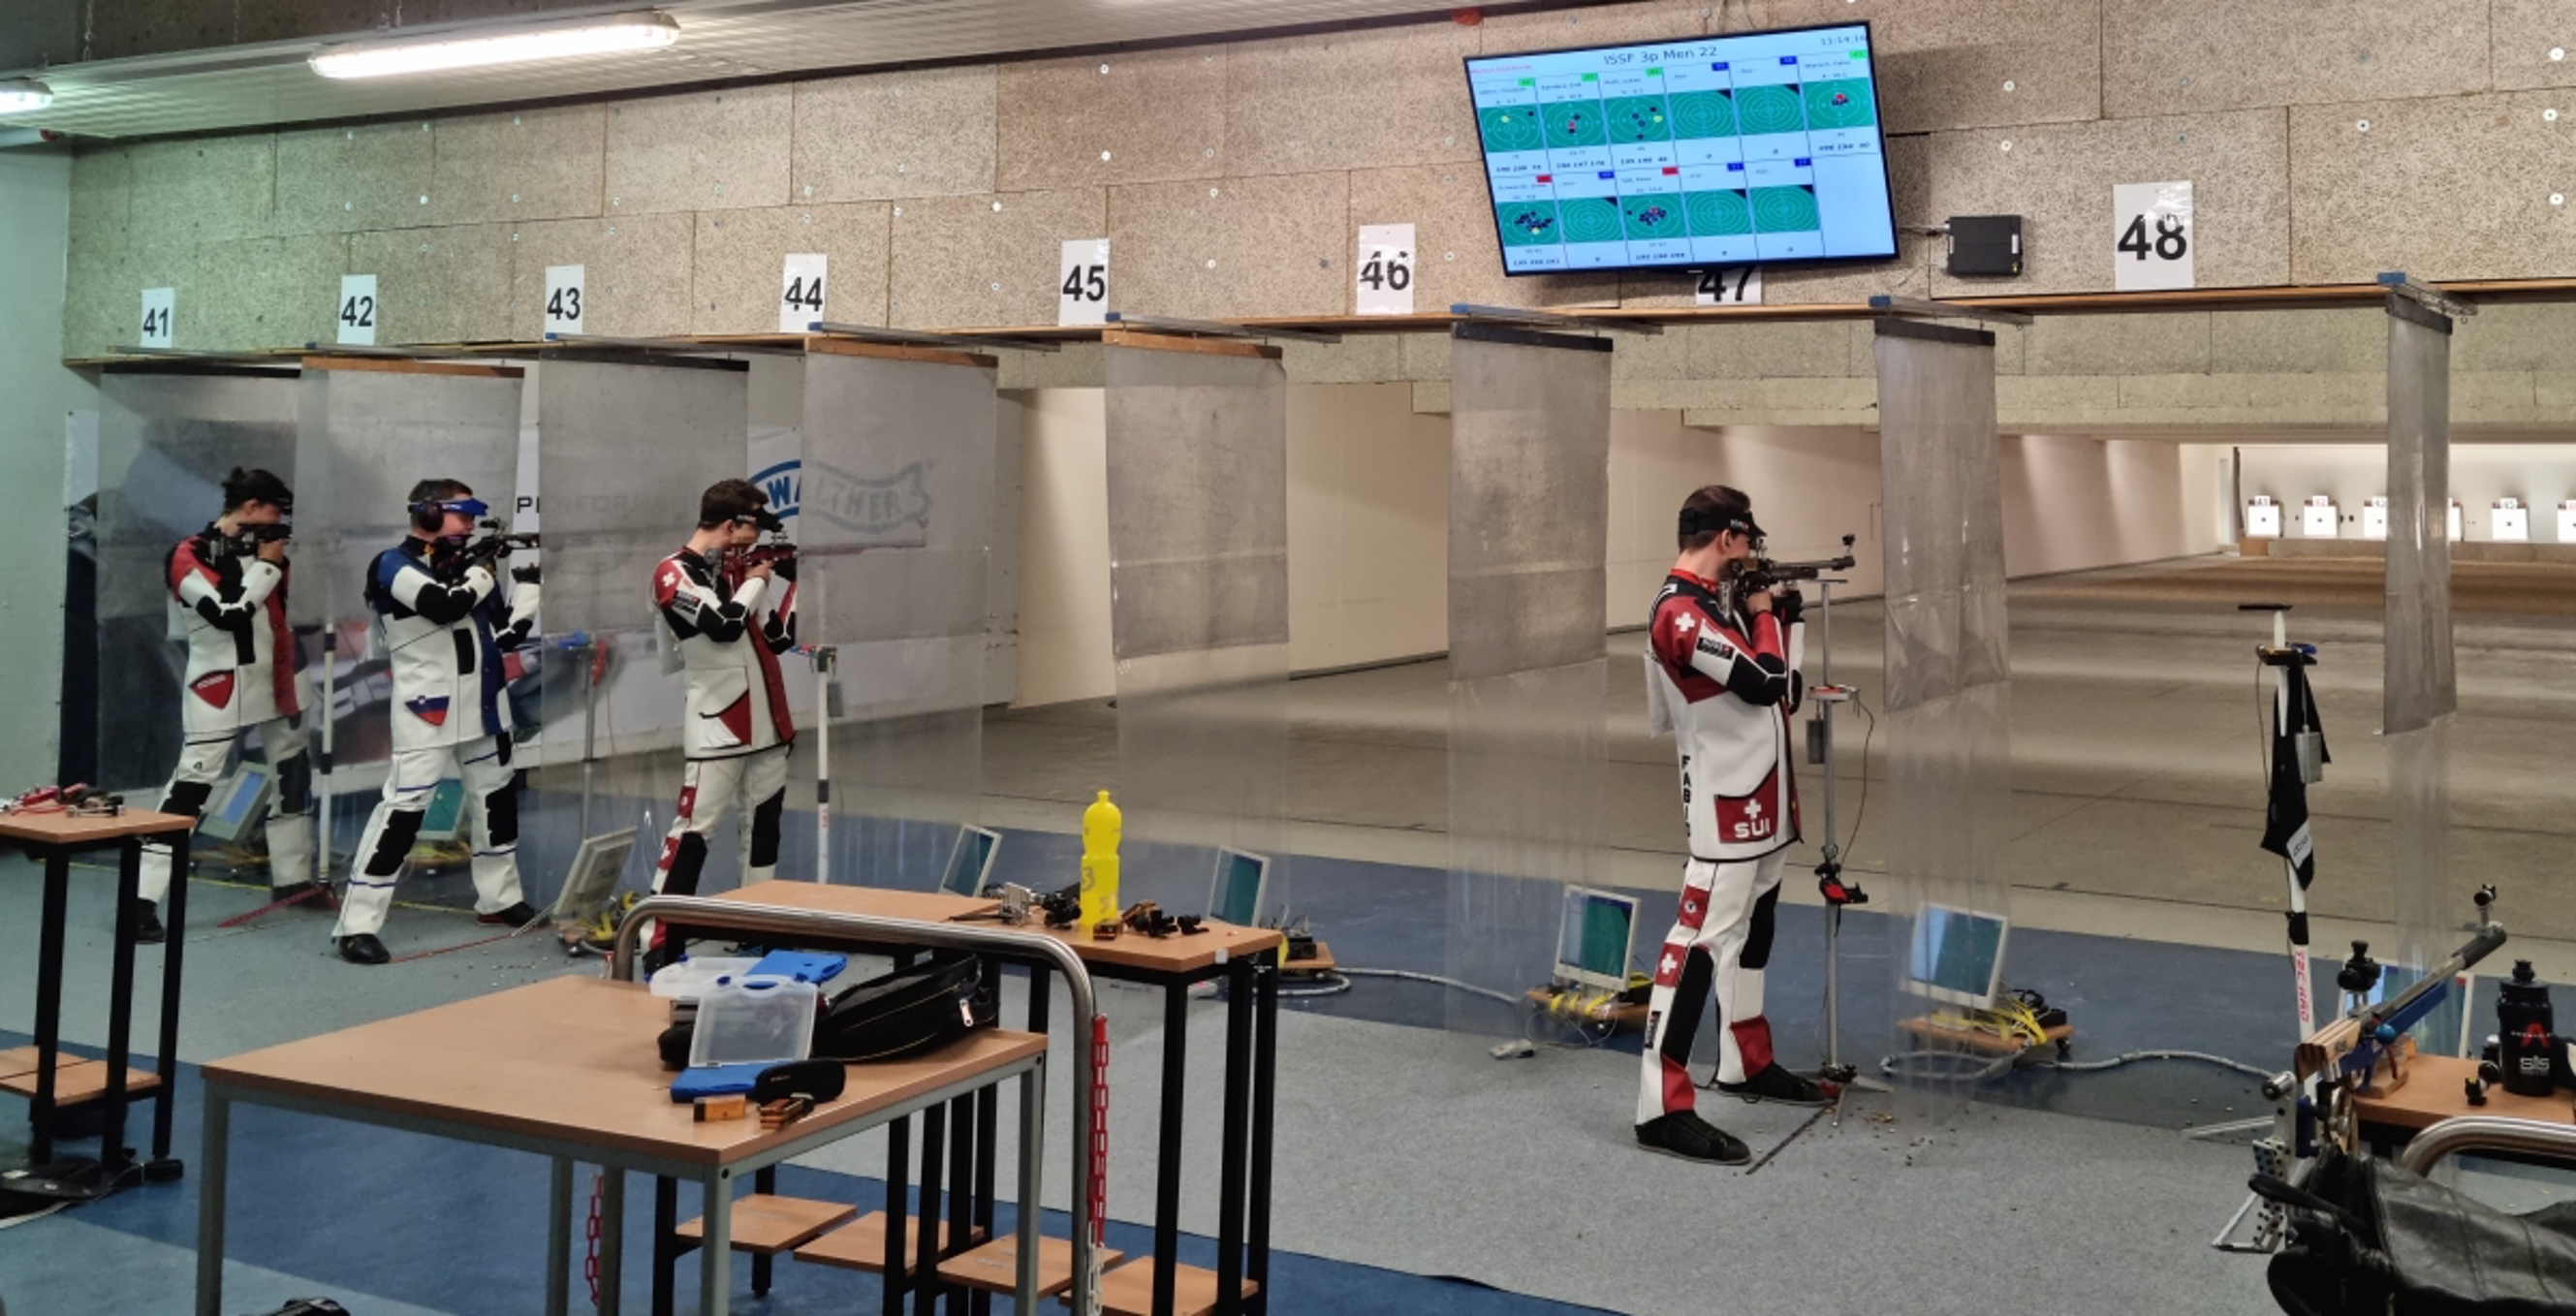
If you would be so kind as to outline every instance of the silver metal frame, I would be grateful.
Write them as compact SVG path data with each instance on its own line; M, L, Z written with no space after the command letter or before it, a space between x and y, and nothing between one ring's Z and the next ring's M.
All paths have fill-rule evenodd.
M2417 282L2402 271L2389 271L2378 274L2376 282L2394 295L2403 297L2435 313L2453 318L2473 317L2478 312L2473 304L2433 287Z
M2409 1141L2399 1156L2399 1165L2412 1172L2425 1175L2443 1158L2462 1153L2506 1153L2550 1157L2576 1167L2576 1127L2533 1120L2490 1115L2468 1115L2449 1118L2431 1125Z
M1003 954L1049 965L1064 980L1074 1011L1074 1137L1070 1202L1073 1287L1071 1297L1077 1316L1099 1316L1099 1262L1093 1246L1089 1189L1096 1112L1091 1078L1097 1062L1093 1028L1099 1013L1090 972L1071 945L1050 937L999 928L792 909L693 897L653 896L637 904L621 922L611 959L611 978L633 981L641 931L655 919L695 928L791 935L802 934ZM1019 1259L1021 1285L1034 1292L1038 1255L1033 1226L1024 1224ZM1023 1221L1034 1221L1039 1214L1033 1197L1023 1199ZM1031 1142L1023 1137L1023 1159L1027 1162Z

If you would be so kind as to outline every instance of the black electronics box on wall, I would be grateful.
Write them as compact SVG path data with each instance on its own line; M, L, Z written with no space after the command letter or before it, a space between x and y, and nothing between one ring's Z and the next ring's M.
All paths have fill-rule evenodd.
M2021 215L1998 215L1994 216L1952 216L1947 222L1950 244L1945 272L1955 276L2018 276L2022 271Z

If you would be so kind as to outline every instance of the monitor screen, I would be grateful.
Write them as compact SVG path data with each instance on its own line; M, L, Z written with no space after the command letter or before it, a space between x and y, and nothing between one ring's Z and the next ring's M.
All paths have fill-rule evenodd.
M265 783L265 771L256 767L244 766L234 778L229 789L207 813L208 820L220 824L229 832L237 831L246 820L252 805L258 798Z
M1891 259L1898 251L1867 22L1633 44L1468 58L1466 64L1506 274L1515 275L1610 269L1686 269L1774 262Z
M1992 1002L2008 925L2002 917L1928 904L1917 917L1908 976L1916 991L1941 1000L1983 1008Z
M1557 959L1559 976L1606 987L1624 988L1631 949L1635 902L1625 897L1582 888L1570 888L1566 891Z
M941 890L953 895L974 896L981 894L999 839L999 834L981 828L962 826L941 883Z
M1241 927L1257 927L1268 861L1259 856L1228 850L1219 853L1215 895L1211 902L1210 916L1219 921Z

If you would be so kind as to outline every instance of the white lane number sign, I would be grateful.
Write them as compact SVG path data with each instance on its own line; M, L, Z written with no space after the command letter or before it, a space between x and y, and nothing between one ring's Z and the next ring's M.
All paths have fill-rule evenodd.
M813 324L826 318L827 256L819 253L786 255L783 266L779 326L780 333L803 334L810 332Z
M141 319L137 342L140 347L167 349L173 347L172 317L174 302L174 289L165 287L142 290L141 298Z
M1763 304L1763 288L1760 266L1744 266L1706 270L1699 272L1695 303L1702 306L1758 306Z
M341 278L338 307L335 314L336 342L341 345L374 345L377 341L378 302L377 293L377 275L345 275Z
M2196 285L2193 185L2189 180L2115 185L2112 243L2115 291L2190 289Z
M580 265L546 267L543 311L545 332L549 334L579 334L584 332L585 304L585 267Z
M1059 288L1059 325L1101 324L1106 322L1110 246L1108 238L1067 240L1062 243Z
M1416 265L1415 225L1411 224L1361 225L1359 232L1355 309L1358 314L1410 314L1415 310L1414 281Z

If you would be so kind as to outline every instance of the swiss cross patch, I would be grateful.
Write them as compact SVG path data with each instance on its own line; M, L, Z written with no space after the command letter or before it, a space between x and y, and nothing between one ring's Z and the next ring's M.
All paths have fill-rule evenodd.
M654 590L656 606L667 606L681 588L683 574L677 563L666 560L660 566L656 574Z
M418 718L432 726L443 726L449 713L450 701L447 697L420 696L407 700L404 706Z
M1664 946L1664 958L1655 961L1655 985L1659 987L1669 987L1682 980L1682 948L1667 942Z
M1674 622L1675 630L1684 635L1688 635L1698 627L1698 619L1690 613L1684 612L1676 616Z

